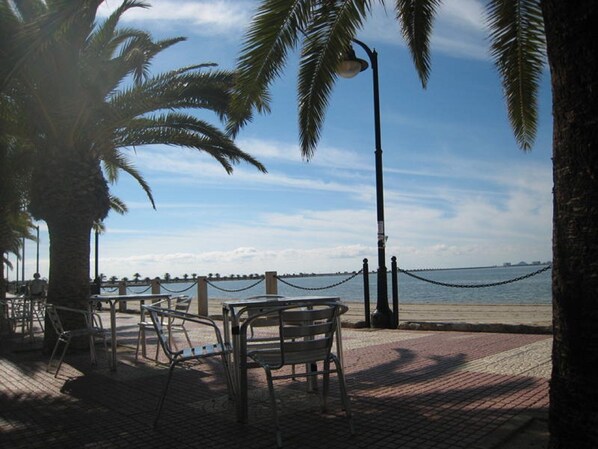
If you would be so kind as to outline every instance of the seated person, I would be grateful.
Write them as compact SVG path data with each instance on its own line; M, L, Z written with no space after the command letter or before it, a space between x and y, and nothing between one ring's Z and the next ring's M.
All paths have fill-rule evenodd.
M45 280L40 279L40 274L35 272L34 276L34 280L31 282L30 287L30 293L32 297L41 297L45 296L46 284Z

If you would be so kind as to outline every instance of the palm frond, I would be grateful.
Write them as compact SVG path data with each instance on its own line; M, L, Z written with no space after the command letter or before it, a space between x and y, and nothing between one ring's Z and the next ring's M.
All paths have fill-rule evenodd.
M177 113L169 113L169 114L132 120L126 130L115 138L115 145L119 147L136 147L152 143L179 146L195 149L208 154L217 160L225 169L228 173L232 173L234 165L242 161L252 165L262 172L266 172L266 168L258 161L250 155L240 150L232 140L221 130L206 122L189 115Z
M94 13L103 0L81 0L76 2L68 0L54 0L52 8L48 8L46 3L40 0L15 3L7 0L3 0L0 4L0 11L2 35L2 62L0 66L0 90L2 90L9 81L25 64L29 64L56 42L57 37L71 29L85 17L89 17L90 12ZM33 7L27 9L28 5Z
M425 88L429 77L430 67L430 58L429 41L437 8L440 4L440 0L396 0L395 9L396 17L401 25L401 31L409 49L416 69L423 87Z
M344 57L347 49L370 9L369 1L345 1L334 7L329 4L322 5L314 11L313 20L307 28L305 41L302 50L298 87L299 105L299 123L301 147L303 156L307 159L311 158L319 138L326 108L332 87L337 77L337 68Z
M125 156L118 152L112 152L109 158L105 156L104 160L105 164L110 164L125 172L134 178L139 184L145 192L154 209L156 209L155 202L149 185L142 176L132 164ZM111 201L111 205L116 204ZM109 199L111 200L112 196Z
M131 86L114 93L110 100L110 113L106 119L110 127L117 127L124 126L129 119L138 117L162 109L200 108L213 111L222 119L228 114L233 75L229 72L219 71L212 71L205 73L200 71L178 70L177 71L167 72L147 80L139 85Z
M96 27L95 32L90 35L86 46L89 51L95 51L97 55L114 46L112 42L114 36L119 33L117 26L119 21L124 13L129 10L136 7L143 8L149 8L149 4L142 1L130 0L125 0L109 17ZM119 31L122 33L123 29Z
M500 75L507 106L508 116L518 144L522 150L530 150L534 142L537 129L537 93L545 59L545 35L540 0L490 0L487 11L490 30L491 54Z
M109 198L110 202L110 209L120 215L124 215L128 212L128 208L124 202L124 201L117 197L111 194L110 194Z
M268 89L273 80L279 77L286 61L288 53L296 47L299 33L304 30L311 17L312 10L321 0L266 0L261 3L245 36L241 53L237 62L237 82L232 104L233 116L227 127L230 133L234 135L250 120L254 108L260 113L269 112L269 99Z

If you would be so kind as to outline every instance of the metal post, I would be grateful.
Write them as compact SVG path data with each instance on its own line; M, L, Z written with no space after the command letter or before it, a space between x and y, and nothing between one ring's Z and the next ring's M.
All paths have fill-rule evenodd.
M371 327L370 310L370 297L369 278L369 274L368 259L364 257L363 262L363 271L364 293L364 297L365 319L366 327Z
M25 286L25 237L23 237L22 240L22 257L21 261L22 267L21 273L22 279L22 285Z
M383 176L382 151L381 142L380 108L377 52L370 49L365 43L353 38L353 42L362 47L369 57L372 69L373 79L374 115L375 127L375 161L376 183L377 227L378 264L377 281L377 300L376 309L372 315L372 323L374 328L390 328L392 323L392 314L388 302L387 270L385 263L385 247L386 241L384 217Z
M392 328L398 328L399 322L399 306L398 283L398 274L397 259L394 255L391 258L392 288L393 314L393 319Z
M15 276L15 294L18 294L19 292L19 286L20 282L19 277L19 252L17 247L16 259L15 262L16 271Z
M39 273L39 249L40 245L39 236L39 226L36 226L36 273Z
M99 278L99 232L96 228L95 233L95 277L96 283Z

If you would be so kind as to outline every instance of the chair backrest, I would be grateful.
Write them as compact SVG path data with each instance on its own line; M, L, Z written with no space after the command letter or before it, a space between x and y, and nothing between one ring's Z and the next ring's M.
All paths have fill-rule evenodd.
M53 327L58 335L63 334L65 330L63 326L59 315L56 307L52 304L46 304L46 313L51 322Z
M176 352L171 349L169 337L165 330L165 322L177 317L176 311L160 307L158 304L148 306L142 306L143 310L148 313L158 337L159 343L166 355L171 359Z
M191 299L193 299L189 296L184 295L182 296L178 296L174 298L175 302L174 306L174 310L181 312L188 313L191 303Z
M298 364L315 362L328 359L334 339L334 335L337 329L337 318L343 306L337 303L323 303L307 308L296 306L281 307L276 312L268 312L268 316L277 313L278 317L279 335L278 334L279 346L274 350L264 350L264 354L277 352L279 364L270 368L275 368L290 364Z
M103 328L100 316L88 310L80 309L75 309L71 307L57 306L53 304L46 304L46 312L58 336L66 331L71 331L74 329L65 329L60 318L59 312L83 315L85 322L85 328L89 329L95 326L99 328Z
M267 307L258 310L254 309L249 309L248 318L251 318L259 314L259 317L250 321L250 329L251 339L258 340L264 339L265 340L270 340L273 338L269 337L258 336L254 333L257 328L270 327L279 325L279 319L276 310L276 302L273 302L273 313L269 314L263 314L271 309ZM245 299L252 300L272 300L274 301L285 297L281 295L265 294L250 297Z

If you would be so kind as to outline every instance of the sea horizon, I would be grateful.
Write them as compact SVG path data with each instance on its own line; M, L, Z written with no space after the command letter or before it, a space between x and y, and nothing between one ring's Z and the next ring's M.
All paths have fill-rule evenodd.
M550 268L548 263L535 263L501 266L406 270L398 273L399 302L418 304L447 304L452 303L467 304L546 304L552 301ZM348 302L364 302L364 275L360 272L278 274L278 293L287 296L295 296L319 294L337 296ZM262 276L247 276L246 277L208 278L208 299L237 299L266 293ZM161 292L197 296L196 279L176 279L160 280ZM375 272L370 271L368 277L370 292L370 302L375 303L377 295L377 277ZM146 281L132 282L127 284L129 293L140 293L149 287ZM389 271L388 280L389 303L392 303L392 277ZM115 288L114 284L103 283L102 290L107 292ZM408 276L412 272L417 272L423 280ZM513 283L508 281L521 278Z

